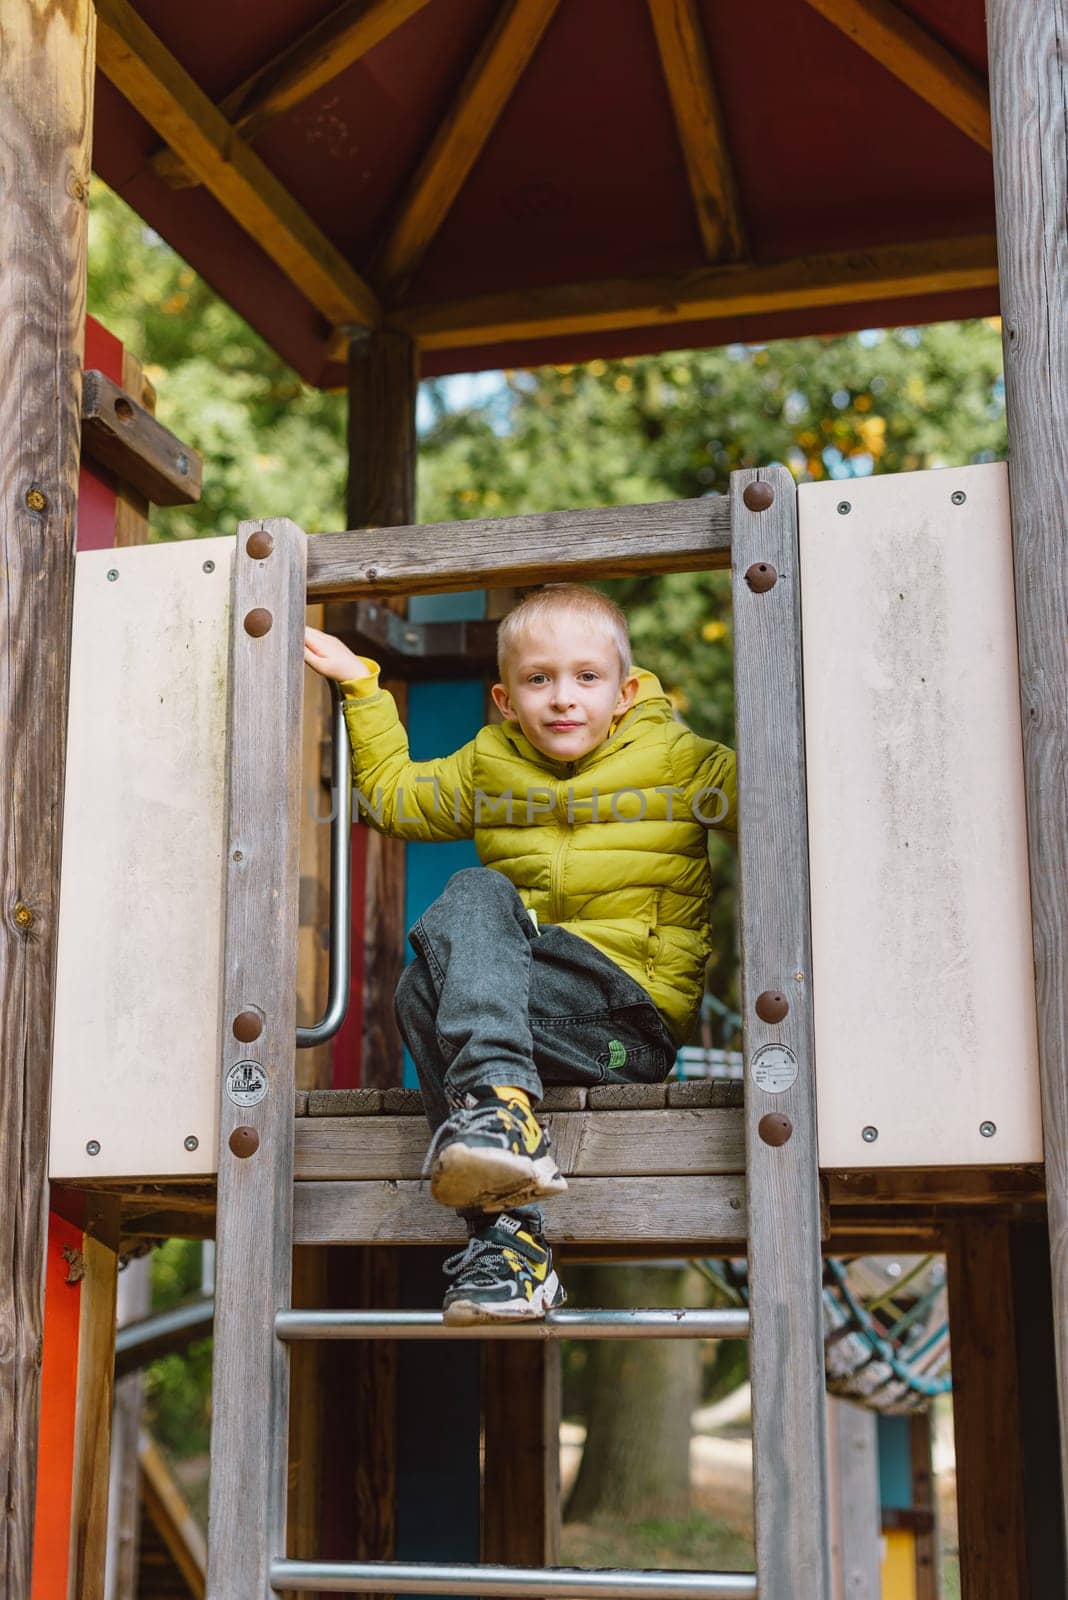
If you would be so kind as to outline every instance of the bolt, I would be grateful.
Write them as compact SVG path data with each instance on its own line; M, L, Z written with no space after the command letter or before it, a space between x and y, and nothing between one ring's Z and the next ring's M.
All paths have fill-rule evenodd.
M113 582L117 581L119 574L118 569L113 568L108 570L106 575L109 582Z
M793 976L796 983L803 983L805 980L805 974L802 970L796 970Z
M991 1121L984 1121L980 1126L980 1133L985 1138L991 1138L995 1136L997 1131L995 1123Z
M837 508L838 515L848 515L851 511L851 502L843 500L838 503Z
M32 910L24 903L20 901L14 905L13 918L16 926L21 929L29 929L32 925L34 920Z
M378 579L379 575L379 569L376 567L368 567L366 570L366 579L369 581L374 581Z
M134 409L130 401L122 395L115 400L113 409L120 422L127 423L133 419L134 415Z
M101 1145L97 1140L93 1139L86 1143L86 1151L91 1156L97 1156L100 1152Z
M179 474L184 476L188 474L190 465L188 456L183 452L178 454L176 461L176 467Z
M239 862L243 860L243 853L239 850L235 850L232 855L232 861Z
M748 509L754 512L761 512L771 507L774 501L774 490L770 484L761 480L748 484L742 493L743 502Z
M214 561L209 559L204 562L202 566L203 571L208 574L212 573L215 569L215 565Z
M967 497L964 491L958 490L951 493L951 503L958 506L966 502Z
M232 1030L235 1038L241 1042L248 1043L254 1042L261 1035L263 1027L263 1021L261 1017L256 1011L246 1010L236 1014L232 1024Z
M47 498L41 489L37 487L32 487L26 491L25 500L26 506L33 512L43 512L47 506Z
M865 1142L870 1144L875 1142L878 1137L878 1129L871 1125L867 1125L862 1132L862 1137Z
M768 592L777 582L778 574L774 566L766 562L752 563L744 575L746 583L753 593L760 594Z
M184 1143L185 1149L190 1152L195 1151L198 1147L199 1141L196 1136L190 1135L185 1138Z
M786 1016L789 1010L789 1005L785 995L778 991L769 990L761 993L755 1001L755 1010L760 1019L770 1024L778 1023Z
M791 1119L783 1113L768 1113L759 1120L758 1132L762 1141L773 1147L780 1147L789 1141L792 1135L793 1127Z
M271 630L273 619L271 612L265 608L257 607L249 611L244 619L244 629L252 638L262 638Z
M253 559L260 560L268 558L273 550L273 537L264 530L258 530L248 537L246 544L246 552Z
M254 1127L243 1125L234 1128L229 1137L228 1142L231 1152L240 1159L246 1159L253 1155L258 1150L260 1141L258 1132Z

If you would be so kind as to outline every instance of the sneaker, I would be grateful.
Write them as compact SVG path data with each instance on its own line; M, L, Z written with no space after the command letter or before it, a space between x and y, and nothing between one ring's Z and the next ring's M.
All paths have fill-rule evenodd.
M445 1261L444 1273L455 1279L444 1296L444 1323L467 1324L491 1321L537 1320L566 1302L565 1292L552 1265L551 1251L545 1240L528 1229L521 1219L505 1213L487 1223L469 1239L466 1249Z
M567 1184L557 1167L548 1137L525 1100L502 1088L466 1107L458 1109L437 1129L427 1153L423 1176L429 1173L432 1196L440 1203L458 1210L475 1209L494 1212L567 1191Z

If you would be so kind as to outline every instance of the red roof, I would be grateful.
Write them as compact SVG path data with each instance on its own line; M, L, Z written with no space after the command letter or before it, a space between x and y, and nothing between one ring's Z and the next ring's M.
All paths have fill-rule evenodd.
M671 301L686 275L710 270L649 8L683 0L561 0L409 284L384 300L387 318L411 321L411 312L480 297L587 284L595 311L604 280L663 278L663 300ZM747 245L744 260L757 266L889 246L994 235L990 152L804 0L695 0L719 100ZM270 123L253 141L255 152L364 281L379 285L377 263L413 174L457 96L480 45L502 8L491 0L427 0L403 24L336 77ZM203 186L173 190L152 167L161 138L102 73L98 76L94 162L101 175L310 382L342 382L330 325L303 292ZM997 312L997 290L991 272L932 292L874 293L845 303L733 310L689 320L630 316L622 328L575 325L534 339L520 317L489 343L479 333L423 352L424 374L585 358ZM258 0L255 6L141 0L138 14L214 103L334 9L322 0ZM987 65L982 0L912 0L899 10L923 29L940 61L947 50L981 88Z

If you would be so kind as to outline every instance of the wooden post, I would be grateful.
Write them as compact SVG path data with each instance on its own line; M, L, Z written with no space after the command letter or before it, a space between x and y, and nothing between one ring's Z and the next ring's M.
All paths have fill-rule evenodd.
M393 527L415 522L415 494L417 358L413 342L406 334L385 330L351 344L349 363L349 466L347 513L349 527ZM393 997L404 963L404 843L372 832L367 839L365 916L364 1017L361 1082L367 1087L400 1085L402 1048L393 1014ZM386 679L383 684L400 698L405 688L401 683ZM402 611L407 602L385 602Z
M827 1407L833 1600L881 1600L881 1537L877 1421L875 1413L851 1402L827 1396Z
M0 812L0 1185L5 1217L0 1285L0 1480L4 1487L0 1532L0 1591L13 1596L30 1593L42 1327L51 1023L64 768L66 686L80 440L81 375L94 69L94 10L90 1L5 0L0 55L0 117L4 151L0 167L0 561L5 592L0 624Z
M481 1558L485 1563L537 1567L557 1565L559 1558L561 1509L559 1460L561 1408L560 1344L533 1340L529 1342L486 1342L482 1352L482 1403L485 1444L481 1542Z
M303 660L301 648L306 594L306 538L298 527L281 519L239 526L234 563L229 732L229 790L225 869L225 936L220 1026L221 1048L214 1359L208 1589L211 1600L261 1600L269 1591L268 1562L285 1551L288 1351L274 1335L274 1314L291 1305L294 1095ZM254 1063L259 1071L238 1072L239 1063Z
M1009 0L990 0L987 7L994 166L1005 373L1029 851L1059 1403L1062 1485L1068 1488L1068 986L1068 790L1064 775L1064 754L1068 741L1068 569L1063 556L1068 517L1068 121L1068 58L1064 47L1068 18L1063 0L1036 0L1023 8Z
M1028 1578L1010 1231L1009 1223L984 1220L950 1224L946 1233L959 1536L962 1593L972 1600L1026 1600L1032 1592Z
M932 1455L933 1407L910 1416L910 1447L913 1505L916 1517L915 1540L915 1600L939 1600L941 1587L938 1522Z
M107 1545L111 1428L113 1403L120 1198L93 1196L88 1201L83 1247L84 1272L80 1304L75 1441L68 1600L104 1600Z
M762 1600L828 1600L830 1589L819 1191L816 1144L814 1054L796 486L784 466L731 474L735 695L739 774L740 915L744 1033L754 1459L754 1501L758 1580Z

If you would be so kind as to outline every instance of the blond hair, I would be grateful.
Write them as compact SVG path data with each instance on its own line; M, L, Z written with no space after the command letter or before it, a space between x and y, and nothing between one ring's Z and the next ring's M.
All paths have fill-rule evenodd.
M631 649L626 615L614 601L600 591L575 583L557 583L545 586L529 594L501 620L497 632L498 669L501 679L505 680L507 663L522 638L537 633L549 617L562 613L577 616L607 635L619 659L621 681L629 673L631 665Z

